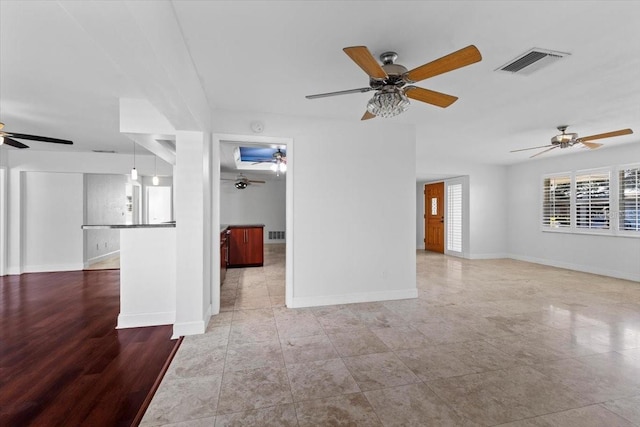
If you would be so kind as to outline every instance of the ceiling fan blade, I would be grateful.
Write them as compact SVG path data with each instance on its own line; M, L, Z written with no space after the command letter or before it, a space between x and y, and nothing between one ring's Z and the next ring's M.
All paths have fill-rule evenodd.
M372 119L376 117L377 116L373 114L368 111L366 111L362 117L361 120L367 120Z
M22 139L44 142L73 145L73 141L54 138L38 136L11 132L6 132L10 135L15 138Z
M457 97L434 91L414 86L408 86L405 90L405 95L409 98L413 99L433 105L440 107L445 108L449 106L455 102L458 98Z
M23 149L24 148L28 148L30 147L22 143L11 138L5 136L4 139L4 144L9 145L14 147Z
M544 150L529 157L532 158L536 157L538 156L549 151L554 149L558 147L558 145L554 145L553 147L549 148L546 150Z
M599 143L587 142L582 141L581 143L585 146L590 149L596 149L602 146L604 144Z
M634 133L631 129L624 129L616 131L610 132L594 135L583 137L577 139L578 142L590 141L600 139L613 137L625 135Z
M310 99L314 99L326 97L356 93L364 93L373 90L373 88L369 87L364 88L354 89L325 93L305 96L305 98Z
M253 183L262 183L262 184L266 183L266 181L260 180L249 180L246 182Z
M478 50L473 44L450 54L411 70L406 74L406 78L412 82L416 82L472 64L481 60L482 56Z
M387 77L387 75L385 71L372 55L366 46L356 46L352 47L347 47L343 49L346 54L372 78L377 79L383 79Z
M527 148L515 150L511 150L510 152L517 152L530 150L535 149L545 148L553 146L553 144L549 144L551 145L540 146Z

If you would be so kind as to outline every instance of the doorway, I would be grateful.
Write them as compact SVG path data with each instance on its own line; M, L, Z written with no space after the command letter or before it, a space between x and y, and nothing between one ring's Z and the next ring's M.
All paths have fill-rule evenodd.
M147 186L147 224L158 224L168 222L172 220L172 194L171 187L165 186Z
M284 244L274 245L273 255L284 259L283 273L284 279L284 304L290 308L293 297L293 176L294 172L293 153L293 142L291 138L272 137L249 135L213 134L212 163L212 186L214 193L211 201L212 205L213 255L211 301L212 314L220 313L221 303L221 289L219 280L214 279L220 275L216 272L220 266L221 252L215 248L220 248L219 241L219 236L215 231L219 229L219 225L227 223L222 214L224 209L227 216L227 207L221 207L223 200L221 192L226 191L232 191L239 196L248 197L261 185L252 183L241 189L235 186L237 179L228 181L229 177L233 178L240 172L245 172L247 179L259 181L267 179L251 176L251 172L237 170L225 173L223 154L224 147L231 145L281 147L286 150L287 165L286 174L279 176L284 187L283 197L280 202L284 204L285 226L271 232L275 239L280 239ZM269 230L265 229L265 234L268 241L269 235ZM274 177L276 172L269 171ZM268 251L265 256L269 255Z
M425 207L424 211L425 227L424 226L425 234L424 242L425 244L425 250L440 253L444 253L445 224L444 217L444 182L427 184L426 183L424 191L424 199Z

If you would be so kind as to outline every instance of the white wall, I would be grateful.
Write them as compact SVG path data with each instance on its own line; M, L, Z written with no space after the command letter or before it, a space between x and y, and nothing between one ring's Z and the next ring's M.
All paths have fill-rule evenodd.
M591 152L574 148L570 154L533 160L508 167L507 179L508 183L508 251L513 258L566 268L640 281L640 238L619 237L609 236L542 232L540 228L541 219L541 189L542 175L551 173L628 164L640 161L640 144L626 144L616 147L609 147Z
M58 172L73 173L128 174L132 166L132 155L80 152L21 150L3 150L8 171L7 182L7 213L6 254L7 258L5 274L22 274L23 270L23 257L24 251L23 232L25 231L23 198L29 195L25 193L24 185L23 172ZM154 156L140 155L136 159L136 166L140 174L147 175L152 175L154 171ZM163 162L158 162L158 174L167 175L172 175L174 168ZM79 244L79 249L82 254L82 238Z
M125 224L125 209L126 203L125 186L129 179L126 175L106 174L84 174L84 204L85 214L83 224L103 225L108 224ZM120 248L120 230L108 229L99 230L84 230L84 260L85 266L118 252Z
M0 276L4 276L6 274L7 252L7 231L6 227L7 217L7 193L6 178L6 167L0 166ZM2 162L2 158L0 158L0 165Z
M295 169L293 195L294 252L293 269L293 306L306 306L416 297L415 264L415 172L413 160L415 145L413 127L396 124L391 120L373 120L362 122L356 118L352 122L306 119L288 116L244 114L216 111L213 116L214 132L237 134L251 134L250 123L258 118L265 123L264 136L289 137L294 139L294 156L288 159ZM390 149L393 153L394 162L389 159Z
M281 243L285 240L268 240L268 231L285 231L286 223L286 185L284 175L278 178L269 179L263 184L253 184L242 190L236 189L233 181L222 181L220 189L220 220L222 224L264 224L264 244L275 243Z
M81 227L83 220L83 175L76 173L59 173L25 172L23 209L24 217L24 246L23 271L28 272L79 270L83 268L83 253L82 248L83 234Z
M419 187L422 183L460 176L469 175L469 257L477 259L488 258L501 258L507 256L507 166L474 163L456 158L456 149L455 132L452 132L452 141L430 141L424 135L424 127L418 126L416 130L416 174ZM416 187L416 248L423 249L420 243L424 237L424 226L419 225L423 212L423 193Z

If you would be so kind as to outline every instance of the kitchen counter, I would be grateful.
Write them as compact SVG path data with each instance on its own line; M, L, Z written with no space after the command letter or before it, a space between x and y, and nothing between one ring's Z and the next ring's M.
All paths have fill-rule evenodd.
M117 321L116 329L175 324L176 266L176 224L173 222L157 224L121 224L99 225L83 225L82 230L111 229L118 229L120 234L120 311Z
M173 222L171 223L149 224L121 224L99 225L83 225L80 227L84 230L101 229L133 229L156 228L175 228L177 223Z
M249 228L260 227L264 228L266 226L263 224L230 224L225 227L232 229L235 228Z

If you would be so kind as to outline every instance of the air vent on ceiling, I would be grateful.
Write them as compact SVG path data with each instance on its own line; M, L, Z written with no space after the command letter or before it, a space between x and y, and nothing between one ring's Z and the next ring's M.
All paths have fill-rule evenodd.
M117 152L113 150L92 150L93 152L98 153L108 153L113 154Z
M568 53L536 48L534 48L520 55L497 69L494 71L502 71L514 74L529 75L571 54Z

